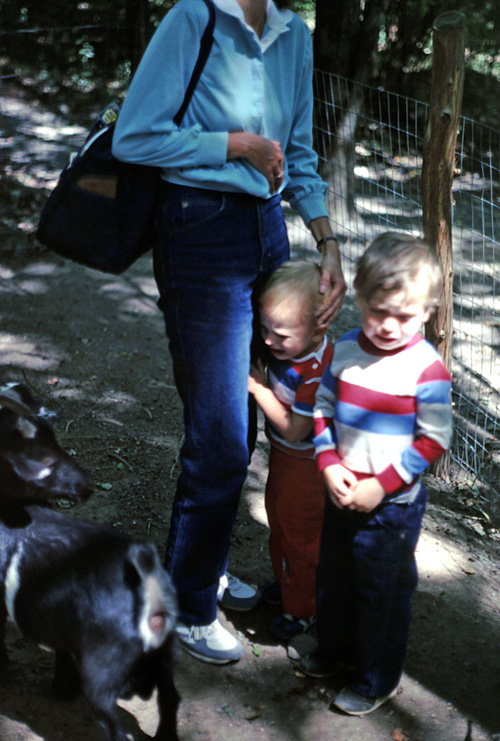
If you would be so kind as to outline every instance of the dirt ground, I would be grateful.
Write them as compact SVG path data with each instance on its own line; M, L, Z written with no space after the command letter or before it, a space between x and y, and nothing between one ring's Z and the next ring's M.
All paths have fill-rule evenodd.
M273 741L331 739L337 741L369 741L389 739L419 741L478 741L493 738L500 730L500 646L499 602L500 580L499 531L462 493L461 484L451 488L430 480L433 492L417 554L421 581L414 600L414 614L406 668L397 697L369 717L354 719L328 709L338 685L328 680L314 681L302 675L286 648L268 637L266 627L278 610L264 605L249 613L220 613L221 621L239 634L246 653L239 663L223 667L204 664L181 652L175 679L182 699L179 715L179 734L182 741ZM25 381L54 408L63 407L65 415L58 428L58 439L92 474L97 491L85 505L56 504L71 516L109 524L132 535L153 541L163 552L178 466L177 456L182 436L182 411L174 386L149 254L118 278L77 266L32 245L0 250L0 381ZM11 624L8 629L9 671L0 683L0 741L100 741L101 732L83 699L65 704L50 697L52 655L22 639ZM249 473L232 542L230 570L256 586L271 578L263 497L267 449L262 433ZM155 702L122 702L123 725L136 741L154 736L157 719ZM343 322L353 321L352 312L346 304Z

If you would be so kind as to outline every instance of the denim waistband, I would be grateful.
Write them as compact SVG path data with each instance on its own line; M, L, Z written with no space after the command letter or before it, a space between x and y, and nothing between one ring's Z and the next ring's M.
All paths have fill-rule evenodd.
M161 197L166 197L174 191L176 191L187 196L191 193L198 193L203 190L215 194L223 194L225 198L238 202L254 203L273 205L277 202L281 202L282 196L278 193L265 199L242 192L226 191L222 189L218 190L211 189L207 189L172 183L160 178L159 192Z

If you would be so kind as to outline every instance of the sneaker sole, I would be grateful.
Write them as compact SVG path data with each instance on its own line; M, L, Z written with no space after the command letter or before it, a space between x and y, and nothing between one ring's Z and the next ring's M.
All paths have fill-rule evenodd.
M194 647L186 643L181 639L179 639L179 644L184 651L195 658L204 662L214 664L221 665L239 661L243 657L244 653L243 649L239 655L228 658L210 656L196 651Z

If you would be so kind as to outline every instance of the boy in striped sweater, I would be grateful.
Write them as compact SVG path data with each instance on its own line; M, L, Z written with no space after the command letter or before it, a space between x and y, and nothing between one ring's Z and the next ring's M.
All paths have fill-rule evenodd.
M452 432L450 377L436 349L419 335L419 327L429 319L441 296L442 272L434 255L424 241L401 233L386 233L376 238L358 262L354 286L361 315L361 328L348 332L336 342L332 363L323 376L316 397L314 415L316 458L328 492L317 577L318 597L318 650L302 658L301 668L306 673L320 678L350 667L350 683L335 697L334 706L355 716L370 713L395 694L402 672L409 630L412 595L418 580L414 554L428 497L420 479L422 472L450 447Z

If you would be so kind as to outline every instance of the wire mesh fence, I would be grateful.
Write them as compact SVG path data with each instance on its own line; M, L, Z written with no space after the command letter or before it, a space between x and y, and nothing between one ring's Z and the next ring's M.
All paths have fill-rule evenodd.
M500 261L500 133L462 117L456 148L456 175L453 182L454 334L452 350L453 398L455 416L454 461L467 471L472 485L481 484L481 494L498 508L500 504L499 476L500 468L500 314L498 266ZM326 73L315 72L315 142L320 160L320 172L329 185L327 199L332 225L340 241L346 278L351 288L356 259L375 236L386 230L401 230L420 235L422 231L421 177L423 144L428 112L427 104ZM0 86L0 162L4 176L4 187L0 188L5 207L0 226L5 243L11 243L21 219L28 223L26 214L12 216L18 204L40 202L41 187L52 186L70 151L74 151L85 136L87 120L69 128L61 106L52 117L44 106L18 98ZM290 238L295 252L315 246L307 229L290 210L286 209ZM349 296L342 313L350 320L356 321ZM22 184L22 195L13 195ZM23 135L26 142L17 144Z
M500 307L498 270L500 258L500 133L462 116L456 149L456 169L453 184L453 262L454 266L452 367L455 432L452 457L470 476L471 485L481 484L481 496L498 507L500 496ZM316 108L315 137L322 175L329 184L328 203L333 227L339 238L349 287L357 257L380 232L398 230L422 236L421 176L423 144L429 105L402 96L322 72L315 72ZM310 238L296 219L290 216L290 233L293 244L310 244Z

